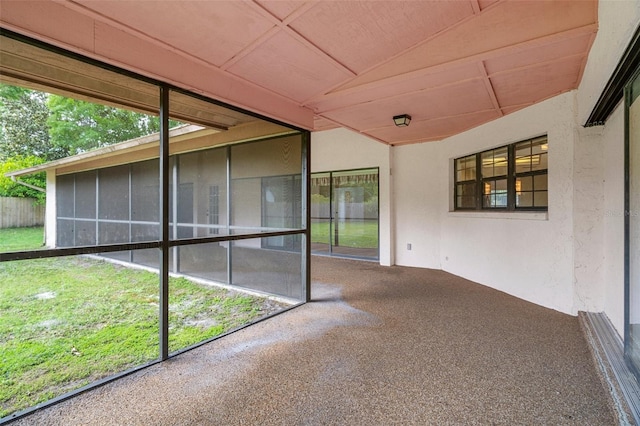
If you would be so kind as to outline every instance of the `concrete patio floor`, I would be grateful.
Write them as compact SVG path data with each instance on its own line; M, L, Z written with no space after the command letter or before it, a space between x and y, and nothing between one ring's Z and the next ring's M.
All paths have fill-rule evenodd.
M373 263L318 257L312 259L312 302L206 345L16 421L14 425L387 425L392 424L449 425L499 424L504 425L606 425L617 424L606 393L599 379L577 318L546 309L441 271L401 267L384 268Z

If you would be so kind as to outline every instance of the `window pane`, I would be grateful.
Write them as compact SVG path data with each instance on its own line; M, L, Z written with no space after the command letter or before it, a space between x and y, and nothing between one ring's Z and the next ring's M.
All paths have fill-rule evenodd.
M470 183L460 184L457 185L457 197L456 208L476 208L475 198L476 192L476 185L475 181Z
M482 165L482 177L494 177L494 164L493 151L488 152L482 153L481 157Z
M547 158L548 156L546 152L541 153L533 155L531 159L531 162L532 166L531 167L533 171L544 170L548 169L548 165Z
M476 208L475 197L463 196L459 196L457 199L457 208L471 209L475 209Z
M524 191L532 191L533 189L533 177L529 176L525 177L521 177L517 179L516 178L515 187L516 193Z
M476 176L476 157L477 156L473 155L462 158L456 160L457 181L475 180Z
M227 280L228 242L191 245L178 247L172 253L177 253L178 259L173 258L171 263L179 265L182 276L171 280L169 284L169 351L174 352L242 326L289 306L288 304L251 292L240 286L229 286ZM242 284L252 289L260 280L262 285L266 285L270 279L278 281L287 279L287 274L282 272L280 268L284 263L279 261L290 254L279 253L275 262L250 254L249 244L246 244L248 252L236 247L234 257L238 254L240 263L234 269L234 277ZM265 262L268 269L258 271L252 267L265 268ZM274 251L264 251L267 256ZM270 277L262 277L263 273Z
M159 233L160 227L156 224L144 224L132 223L131 228L131 242L139 242L152 241L159 240Z
M80 60L58 54L29 43L25 43L2 36L0 41L1 51L13 59L11 83L15 85L12 90L21 101L17 103L6 102L3 106L12 111L12 117L22 117L13 122L2 119L4 136L14 139L17 135L14 130L25 126L20 122L26 120L18 106L28 100L33 111L30 115L32 121L25 135L29 143L19 144L24 155L38 158L37 164L51 176L56 176L55 182L43 182L37 186L50 185L46 200L47 210L56 216L45 221L48 248L95 244L101 242L96 233L96 219L129 220L129 208L128 172L120 173L120 168L111 176L108 168L151 157L157 155L157 137L150 136L159 130L159 91L157 86ZM99 188L97 177L99 168L104 170L106 182ZM30 179L37 179L37 175L30 174L24 169L14 171ZM119 184L119 179L124 179L124 185Z
M503 147L497 149L481 153L482 167L482 174L483 178L487 178L507 175L508 151L507 147Z
M191 276L209 280L214 282L228 284L228 278L227 273L228 241L221 243L212 243L192 245L176 247L172 252L172 260L171 264L175 267L173 271Z
M263 222L262 226L276 228L299 228L301 216L297 212L297 208L293 209L292 207L299 207L299 203L301 198L301 176L284 176L282 177L266 177L262 179L262 192L264 197L263 204Z
M515 182L516 198L516 207L547 207L547 174L541 174L543 175L525 176L521 176L517 177Z
M346 256L378 258L378 169L366 169L332 173L333 183L333 192L332 196L333 220L330 233L333 254Z
M482 178L480 182L482 194L481 207L489 209L498 208L539 208L544 209L547 205L547 171L548 146L547 137L543 136L502 147L478 153L482 164L481 174ZM465 161L469 161L477 157L473 155L456 160L455 165L456 178L455 187L455 209L475 208L475 192L478 188L472 185L464 185L461 179L466 177ZM513 188L509 188L507 176L515 171ZM470 177L469 181L476 181L476 176ZM515 158L509 159L510 152L512 152Z
M494 151L494 176L502 176L507 175L507 169L508 161L507 163L508 155L508 149L505 147Z
M497 180L485 181L483 189L483 207L488 208L501 208L507 206L507 180L504 179Z
M264 228L298 228L301 221L301 188L298 182L301 182L301 139L297 136L274 139L267 141L237 145L231 148L232 226L257 229Z
M132 251L132 256L131 261L136 264L143 265L155 269L159 269L160 265L160 252L156 249L144 249Z
M262 249L265 245L264 239L251 239L232 242L232 285L270 294L296 299L302 298L303 291L301 266L302 254L299 248L289 251ZM286 236L286 240L296 236ZM288 245L292 247L296 244L290 243Z
M516 144L515 153L515 159L516 173L522 173L531 171L531 142L529 141Z
M538 175L534 176L534 185L536 190L547 190L548 188L547 184L548 178L548 174L543 174L545 175Z
M532 171L545 170L547 169L547 153L548 147L547 138L543 137L531 141L527 141L516 144L516 173L524 173Z
M533 192L521 192L516 198L516 206L519 207L532 207L533 205Z
M158 160L160 87L28 44L0 37L0 49L18 59L12 80L21 86L16 92L38 104L47 119L37 124L42 136L33 143L49 143L24 154L38 154L37 171L46 170L49 176L57 176L55 186L43 179L41 185L50 184L47 202L51 216L46 222L49 248L149 241L159 239L160 186ZM159 273L139 270L129 263L160 268L162 251L155 249L127 250L85 256L44 259L45 269L30 264L13 278L2 273L17 270L17 261L0 262L0 283L26 293L0 301L2 305L15 301L59 304L62 310L46 309L55 314L51 324L30 324L23 330L13 323L2 336L24 335L29 342L8 349L0 339L0 359L14 349L36 348L14 357L26 360L23 376L5 378L23 392L24 376L43 388L9 396L23 406L6 406L11 413L65 392L154 359L158 357ZM287 213L274 217L302 221L302 134L296 130L172 91L169 104L170 126L170 210L164 213L183 225L175 232L197 237L228 227L227 145L252 141L249 147L236 149L236 180L250 183L251 191L236 194L238 215L246 214L250 233L264 232L263 218L268 222L275 216L273 209L264 214L262 180L281 179L288 183L276 186L276 201L286 204ZM267 238L237 244L235 274L240 286L302 298L306 286L301 272L306 261L300 250L304 234L283 238L293 242L280 251L264 250ZM243 301L219 307L217 296L213 297L210 283L173 283L170 277L171 314L180 316L179 321L171 320L171 348L179 348L205 338L192 327L216 328L213 322L233 323L240 311L258 315L274 312ZM228 240L202 246L188 245L170 250L176 255L169 258L175 271L193 275L186 281L227 281L231 244ZM217 319L194 308L202 303L215 310L233 306ZM33 164L24 164L15 176L30 176ZM65 364L54 368L38 363L40 358ZM23 305L5 319L23 319ZM65 369L70 365L85 375L69 375ZM68 300L61 293L71 289L74 297ZM81 331L89 331L87 340L78 338ZM47 277L50 283L35 280L39 275ZM29 284L37 284L38 292L30 292ZM97 323L91 325L92 315L98 313ZM108 268L94 271L94 263ZM51 284L65 284L59 288L46 288ZM187 287L197 287L195 291L182 292ZM3 119L3 138L8 123ZM40 343L42 336L55 338ZM270 299L268 306L281 306ZM48 86L49 93L37 91ZM183 327L183 335L173 327ZM63 347L62 353L50 352ZM68 272L70 277L57 275Z
M227 148L219 148L178 155L177 163L178 191L177 201L178 223L182 224L178 229L178 238L193 238L227 234L227 160Z
M535 200L534 206L537 207L548 207L548 192L546 191L543 191L539 192L535 192L534 195L534 202Z
M10 368L3 368L2 384L4 409L9 413L22 410L97 380L157 359L159 354L158 299L158 277L156 273L127 268L94 257L74 256L57 258L0 262L0 282L2 286L0 301L3 311L0 321L0 350L3 362L10 359Z
M311 178L311 250L315 253L330 253L331 247L330 229L331 219L330 204L331 200L330 187L331 173L314 173Z

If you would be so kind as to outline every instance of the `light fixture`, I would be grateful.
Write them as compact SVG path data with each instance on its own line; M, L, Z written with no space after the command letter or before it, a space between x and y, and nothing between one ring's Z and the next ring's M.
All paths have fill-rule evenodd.
M404 127L408 126L411 120L411 116L407 114L401 114L403 115L398 115L393 117L393 120L396 126L400 127Z

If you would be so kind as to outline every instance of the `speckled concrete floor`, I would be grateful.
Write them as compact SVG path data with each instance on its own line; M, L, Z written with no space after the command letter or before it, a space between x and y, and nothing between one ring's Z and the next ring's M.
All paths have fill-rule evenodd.
M312 263L314 301L187 353L17 421L14 425L379 425L402 424L435 425L610 425L615 423L576 318L548 310L440 271L398 267L386 268L370 263L314 257Z

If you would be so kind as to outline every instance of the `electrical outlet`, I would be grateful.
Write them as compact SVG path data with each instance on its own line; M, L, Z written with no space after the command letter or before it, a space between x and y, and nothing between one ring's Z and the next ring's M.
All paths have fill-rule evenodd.
M407 250L410 250L408 251L412 250L412 245L411 243L407 243Z

